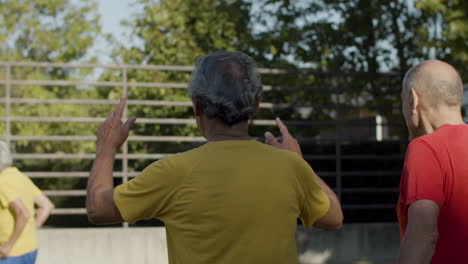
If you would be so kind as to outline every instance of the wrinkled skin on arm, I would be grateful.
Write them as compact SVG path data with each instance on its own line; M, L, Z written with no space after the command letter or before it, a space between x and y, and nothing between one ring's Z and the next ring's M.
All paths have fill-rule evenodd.
M398 264L426 264L430 263L435 249L438 237L438 226L439 206L434 201L428 200L418 200L412 203L411 203L408 209L408 225L404 236L400 246L400 254L398 260Z
M123 125L121 120L125 107L126 99L122 98L115 112L110 112L103 124L99 127L97 137L97 144L96 157L94 161L88 181L86 206L89 222L96 224L108 224L121 223L124 221L115 203L113 195L114 191L113 174L113 167L116 153L118 149L124 142L128 136L131 128L135 122L136 118L129 118Z
M9 256L9 253L18 239L22 233L31 215L27 209L23 202L19 197L10 203L9 206L14 216L15 220L15 224L13 232L8 241L4 244L0 246L0 257L5 258Z

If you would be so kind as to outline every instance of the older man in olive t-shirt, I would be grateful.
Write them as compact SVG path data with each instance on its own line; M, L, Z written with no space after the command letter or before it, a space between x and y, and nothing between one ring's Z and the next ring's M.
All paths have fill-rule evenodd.
M248 134L248 121L257 111L262 88L254 60L241 53L220 51L201 57L198 61L190 83L189 94L193 102L195 118L201 133L209 142L193 150L174 155L152 163L138 177L113 189L112 168L117 148L124 142L135 119L131 118L124 124L120 122L125 104L124 98L115 112L110 113L107 119L98 131L98 141L97 154L88 183L88 195L87 206L89 219L96 223L113 223L125 221L132 223L142 219L157 218L165 222L170 263L297 263L295 236L297 219L301 218L305 226L334 230L341 226L343 218L339 201L336 196L303 159L298 145L281 121L277 120L283 135L282 142L270 137L267 142L273 146L258 142Z

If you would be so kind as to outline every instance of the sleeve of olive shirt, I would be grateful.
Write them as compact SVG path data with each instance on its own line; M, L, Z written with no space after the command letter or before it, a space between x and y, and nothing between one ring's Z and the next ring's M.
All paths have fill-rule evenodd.
M305 227L311 227L315 222L326 214L330 208L330 201L328 197L324 192L318 182L318 177L316 174L306 161L301 159L298 165L298 178L303 194L303 198L300 217Z
M140 220L163 217L168 212L173 202L173 197L177 190L182 177L178 171L175 160L177 155L176 155L154 162L144 169L141 174L126 183L116 187L114 193L114 197L115 203L124 220L130 223L134 223Z

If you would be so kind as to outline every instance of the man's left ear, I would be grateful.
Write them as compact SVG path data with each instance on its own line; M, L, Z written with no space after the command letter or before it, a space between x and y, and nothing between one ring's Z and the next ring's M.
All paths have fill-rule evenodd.
M416 113L419 105L419 99L420 99L417 91L413 88L411 88L411 96L410 100L411 110L413 114Z

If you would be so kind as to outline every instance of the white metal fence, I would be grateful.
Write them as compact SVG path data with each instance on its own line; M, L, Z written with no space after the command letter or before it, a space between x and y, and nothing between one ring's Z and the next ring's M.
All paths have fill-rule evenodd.
M92 98L86 99L59 99L20 98L12 96L12 92L15 87L32 85L47 87L51 86L68 87L72 86L103 87L120 87L122 95L127 95L129 87L184 89L188 88L186 83L146 82L128 81L128 70L143 70L181 72L190 73L193 68L186 66L128 65L80 64L58 63L24 62L0 62L0 66L3 70L3 78L0 78L0 87L4 86L4 97L0 99L0 103L4 104L5 114L0 119L5 125L5 133L3 137L8 143L25 140L29 141L72 142L91 141L95 140L95 136L69 135L39 135L25 136L12 133L12 123L17 122L28 122L51 123L63 122L92 123L102 122L105 117L44 116L20 116L12 115L12 106L16 104L26 104L30 105L45 104L96 105L108 105L117 104L118 100L105 100ZM343 130L343 126L373 126L375 132L375 124L365 120L349 120L340 115L345 109L362 109L366 107L355 106L339 100L325 104L308 104L309 107L328 108L335 112L335 118L328 120L288 120L287 124L306 127L315 126L331 126L335 128L335 136L331 138L303 137L300 142L330 142L335 145L334 153L329 154L313 153L304 153L307 160L327 160L334 163L334 167L329 170L318 171L321 176L331 177L328 182L332 181L335 189L339 196L345 193L397 192L396 186L386 188L358 187L344 187L342 181L343 177L363 176L376 177L394 176L399 174L398 170L370 170L347 171L342 169L342 161L347 160L361 161L366 160L402 160L402 153L377 155L369 154L344 154L342 146L347 132ZM121 71L121 81L85 80L55 80L21 79L14 78L12 71L25 67L32 67L40 69L108 69ZM122 147L122 152L116 156L121 164L121 170L114 173L114 177L121 178L124 183L131 177L136 176L139 172L129 170L129 160L136 159L158 160L169 153L149 153L145 154L129 153L128 142L136 141L151 142L204 142L203 137L177 135L161 136L135 135L129 137ZM94 159L94 153L14 153L14 159L19 160L25 159L50 160L83 159L90 160ZM81 178L89 177L87 171L24 171L30 178L64 178L68 177ZM347 91L347 88L323 88L274 86L268 84L263 86L265 93L272 91L307 91L331 94L339 94ZM169 116L161 118L152 118L138 117L137 122L143 124L176 125L194 124L194 120L190 118L173 118ZM185 101L146 100L128 100L128 106L167 106L190 107L192 103ZM393 208L395 203L367 204L345 204L344 209L371 209ZM85 190L45 190L46 194L52 196L85 196ZM61 215L85 214L85 208L56 208L53 213ZM270 74L274 75L291 74L290 70L272 69L260 69L261 73L265 75ZM274 126L274 121L267 119L257 119L251 122L255 126ZM288 104L264 102L259 107L263 109L272 109L276 107L288 107ZM312 74L334 76L336 73L326 73L308 72ZM380 121L378 126L390 126L393 124ZM391 77L395 74L383 74L382 76ZM124 113L126 119L127 108ZM301 74L308 73L296 71ZM387 106L374 106L378 108ZM354 73L358 75L363 73Z

